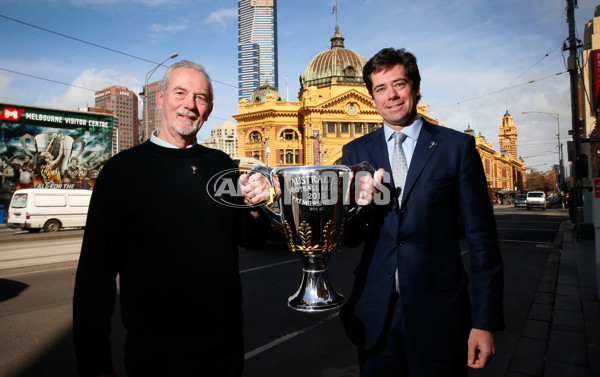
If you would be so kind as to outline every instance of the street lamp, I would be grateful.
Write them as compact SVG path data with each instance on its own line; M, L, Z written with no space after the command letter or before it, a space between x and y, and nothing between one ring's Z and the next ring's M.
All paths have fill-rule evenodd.
M144 131L144 141L149 139L149 131L148 108L148 103L147 99L148 93L148 82L153 73L164 63L170 59L176 58L178 55L178 53L174 53L166 59L160 63L150 71L146 73L145 77L144 94L144 122L145 126Z
M558 143L559 161L559 181L561 184L564 183L564 177L563 158L562 143L561 145L559 126L560 126L559 113L552 113L533 111L527 112L522 112L522 114L532 114L532 113L548 115L557 120L557 132L556 134Z

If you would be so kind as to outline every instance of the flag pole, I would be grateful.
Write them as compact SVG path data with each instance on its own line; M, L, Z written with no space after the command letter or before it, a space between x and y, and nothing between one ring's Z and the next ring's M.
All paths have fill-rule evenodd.
M334 9L335 9L336 21L336 28L338 25L338 13L337 0L335 0Z

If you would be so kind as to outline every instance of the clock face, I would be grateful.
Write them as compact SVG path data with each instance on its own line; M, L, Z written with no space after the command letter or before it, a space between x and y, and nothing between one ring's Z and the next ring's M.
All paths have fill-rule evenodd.
M504 141L505 144L510 144L511 140L510 138L505 138Z
M351 104L347 108L347 110L349 114L355 114L357 110L356 106Z

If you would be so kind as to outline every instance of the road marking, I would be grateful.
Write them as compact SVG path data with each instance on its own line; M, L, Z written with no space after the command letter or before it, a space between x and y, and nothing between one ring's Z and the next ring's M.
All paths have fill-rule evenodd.
M524 221L520 220L516 221L506 220L497 219L496 222L497 223L512 223L510 224L517 223L535 223L539 224L541 222L539 221ZM544 222L544 224L560 224L563 222L559 221L551 221L547 222Z
M536 241L515 240L504 239L500 239L497 241L502 242L525 243L536 244L536 247L541 248L552 248L553 244L552 243ZM461 252L461 256L464 255L470 251L467 249Z
M338 316L340 312L336 311L335 313L316 323L310 326L298 331L285 335L266 344L244 354L244 359L247 360L278 345L283 343L297 336L309 331L334 318Z
M38 270L20 273L8 275L2 275L1 270L0 273L0 278L6 278L20 276L50 272L60 271L65 270L76 270L77 266L76 265L74 266L51 269L42 270Z
M255 271L258 270L264 269L281 265L293 262L297 262L300 260L296 259L292 259L292 260L285 261L272 264L268 265L261 266L247 269L243 270L240 271L240 275L242 273Z
M540 231L553 232L557 232L557 230L555 229L543 229L525 228L498 228L497 226L497 230L501 230L520 231Z
M538 241L532 241L518 240L500 239L499 240L500 242L504 242L523 243L528 243L540 245L552 245L552 243L550 243L546 242L546 243Z
M34 266L39 266L47 264L78 261L82 243L82 239L69 239L67 240L57 240L45 242L37 247L32 247L31 243L11 243L0 246L0 270Z
M541 248L553 248L553 244L547 243L538 243L537 245L536 243L536 247Z
M41 243L39 248L40 250L47 249L51 247L69 247L76 246L80 247L82 243L82 239L75 239L73 240L66 240L48 241ZM13 251L25 249L33 249L32 243L26 242L19 242L17 243L12 243L0 244L0 251Z

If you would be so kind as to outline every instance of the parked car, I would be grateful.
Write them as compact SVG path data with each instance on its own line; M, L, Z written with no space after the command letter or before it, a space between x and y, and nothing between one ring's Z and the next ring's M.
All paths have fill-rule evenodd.
M526 194L517 194L515 197L514 203L514 207L527 207L527 200L526 202L527 197Z
M527 210L530 210L532 208L540 208L543 210L547 209L546 208L546 196L544 192L540 191L532 191L527 193L526 204Z

